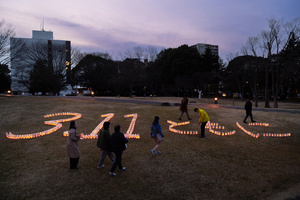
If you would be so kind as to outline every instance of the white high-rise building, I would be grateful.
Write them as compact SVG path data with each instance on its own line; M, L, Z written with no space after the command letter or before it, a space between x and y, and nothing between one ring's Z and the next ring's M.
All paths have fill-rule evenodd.
M197 43L197 44L190 46L193 47L197 48L198 51L200 55L203 55L205 53L206 49L210 49L212 53L213 54L218 56L219 55L218 50L218 45L214 45L201 43Z
M66 79L69 83L71 76L71 42L62 40L53 40L53 31L40 31L32 30L32 38L14 38L16 37L10 39L11 47L11 77L12 81L11 85L11 89L14 94L23 94L29 92L29 80L30 74L36 61L39 59L47 60L48 66L57 67L65 67ZM20 51L21 45L23 47Z

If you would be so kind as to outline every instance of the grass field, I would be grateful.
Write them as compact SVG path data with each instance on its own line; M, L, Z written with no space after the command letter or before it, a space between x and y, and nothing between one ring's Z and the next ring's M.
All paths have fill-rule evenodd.
M0 97L0 199L131 199L262 199L300 199L300 114L293 114L286 112L275 112L253 111L255 121L269 123L270 127L251 127L242 123L245 113L243 109L232 109L208 107L204 107L213 122L225 127L225 131L236 131L235 135L223 137L215 135L206 131L206 138L200 138L196 135L182 135L168 131L167 119L178 122L179 111L177 106L162 106L149 104L99 101L94 98L70 99L51 97L31 97L18 96L14 97ZM96 147L96 139L79 141L79 146L81 153L78 170L70 170L66 149L67 138L63 136L63 132L68 130L69 122L63 123L63 127L52 134L37 138L26 140L12 140L5 137L6 132L17 134L33 133L52 128L52 126L44 125L44 115L61 112L77 112L82 114L81 118L77 120L79 133L89 134L102 121L101 114L114 113L115 115L111 120L111 134L114 125L120 124L125 133L132 119L123 117L127 114L137 113L138 117L134 133L140 134L141 139L129 139L128 149L123 153L123 165L127 167L126 171L120 172L116 169L117 177L112 177L108 174L111 166L109 159L105 160L105 168L96 169L101 150ZM150 127L155 115L159 115L165 140L160 149L164 154L153 157L150 151L154 146L154 142L150 137ZM254 133L292 133L291 137L281 138L260 137L256 139L246 134L236 126L236 122L240 123L248 130ZM190 125L175 127L181 130L200 130L198 123L198 114L192 111L195 106L189 105L189 111L192 119ZM150 101L173 102L180 102L180 98L154 98ZM280 108L293 109L299 109L299 104L279 104ZM214 103L207 99L200 100L194 99L197 103ZM235 106L243 106L245 102L236 101ZM218 102L231 105L232 101L222 101ZM59 116L50 119L60 119L65 117ZM187 118L184 114L183 121Z

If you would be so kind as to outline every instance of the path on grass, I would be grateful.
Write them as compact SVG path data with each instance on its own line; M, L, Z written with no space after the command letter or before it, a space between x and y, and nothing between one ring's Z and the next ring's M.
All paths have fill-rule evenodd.
M179 105L180 102L176 103L159 101L141 100L132 98L128 99L112 97L97 97L77 96L64 96L63 98L79 99L84 100L91 100L102 101L113 102L132 103L146 104L155 105L161 105L167 103L171 106L175 106ZM215 104L195 103L191 102L190 101L189 106L202 107L217 108L236 109L244 110L244 106L233 106L227 105ZM259 108L253 107L253 111L275 112L284 112L289 113L300 114L300 110L287 109L271 108Z

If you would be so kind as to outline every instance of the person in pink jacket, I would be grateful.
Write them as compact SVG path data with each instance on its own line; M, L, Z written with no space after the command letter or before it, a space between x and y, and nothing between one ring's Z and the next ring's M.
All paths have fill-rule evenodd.
M211 120L210 119L208 115L204 110L199 108L195 108L194 111L194 112L198 112L199 116L199 124L201 124L201 135L198 137L203 138L205 137L205 127L207 122Z
M70 123L69 134L67 142L67 151L68 155L70 158L70 169L78 169L78 163L80 155L80 153L79 148L77 143L80 139L80 135L78 135L76 130L77 126L77 124L75 121L71 121Z

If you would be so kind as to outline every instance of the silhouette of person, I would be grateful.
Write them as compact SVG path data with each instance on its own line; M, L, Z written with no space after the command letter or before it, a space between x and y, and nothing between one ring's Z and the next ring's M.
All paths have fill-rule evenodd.
M246 123L247 123L246 120L249 116L250 116L252 124L253 122L257 122L253 120L252 113L252 99L249 99L245 104L246 116L243 122Z
M109 151L110 149L110 134L109 130L110 122L104 122L103 127L100 131L98 138L97 145L101 150L101 154L100 159L98 163L97 168L102 168L106 166L102 164L105 162L104 161L106 157L106 156L110 156L109 157L113 164L115 160L113 153Z
M124 134L120 132L121 127L119 126L121 125L116 125L114 128L115 132L111 135L110 139L111 151L115 153L115 161L109 173L110 175L115 176L117 175L114 172L117 166L119 167L120 171L123 171L127 168L122 166L122 154L125 149L126 149L126 145L124 144L128 143L128 139L124 137Z
M179 120L181 120L181 118L184 113L185 112L188 118L188 120L191 120L190 116L189 118L188 110L187 106L189 101L187 97L187 95L186 93L181 101L180 108L181 113L179 117Z

